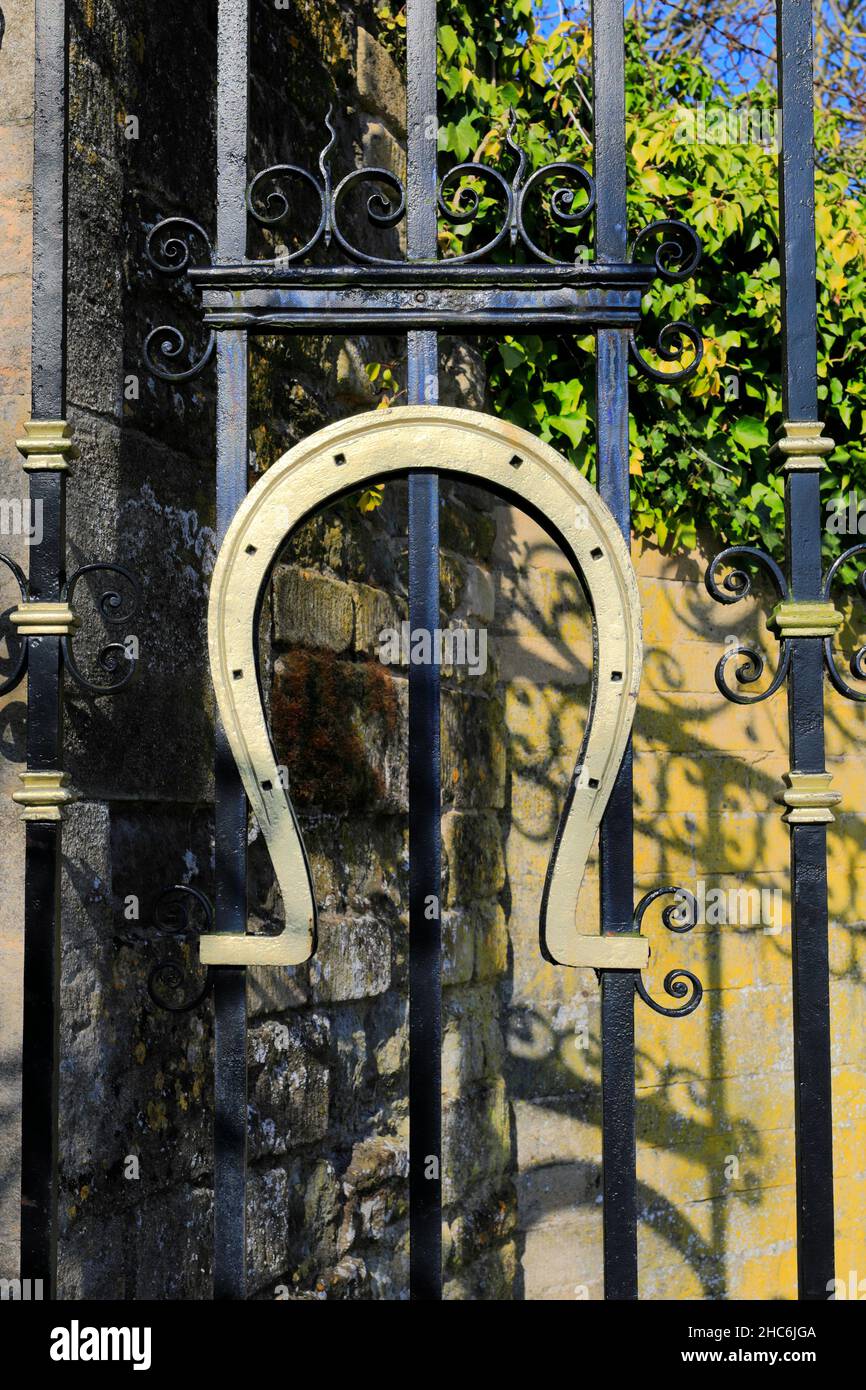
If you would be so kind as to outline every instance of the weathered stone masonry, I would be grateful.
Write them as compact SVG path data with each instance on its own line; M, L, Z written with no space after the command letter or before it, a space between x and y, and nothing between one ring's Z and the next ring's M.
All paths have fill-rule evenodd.
M213 228L215 0L175 9L89 0L71 8L70 412L82 454L70 482L70 551L75 560L116 559L139 574L145 601L133 628L143 654L137 683L114 702L69 693L67 743L78 801L67 819L64 854L61 1287L64 1297L204 1297L209 1291L212 1043L209 1007L175 1018L153 1010L144 987L154 956L117 943L127 902L137 897L145 925L160 891L178 882L212 892L211 709L204 636L207 583L214 556L213 386L210 374L175 389L143 371L140 342L155 323L178 321L196 331L183 296L143 266L143 232L160 218L178 213ZM406 487L393 485L370 517L349 498L302 530L277 571L263 639L275 730L304 820L322 911L321 947L310 967L291 973L251 972L249 1258L251 1295L404 1297L407 1283L406 1130L406 679L375 659L380 629L406 615ZM496 982L507 964L501 907L502 713L490 675L480 690L455 674L444 696L448 963L446 1064L450 1296L505 1296L513 1273L511 1148L502 1077ZM330 102L339 114L335 169L372 161L401 170L405 115L401 75L376 40L372 10L317 4L276 12L264 0L254 6L251 169L288 157L315 167ZM251 481L290 445L325 422L379 403L364 363L399 359L398 342L283 340L255 344L252 354ZM493 521L485 498L453 495L443 516L442 624L489 618ZM473 352L445 344L446 400L480 406L483 385ZM4 1026L13 1114L21 922L10 921ZM269 865L251 828L251 925L277 913ZM15 1124L4 1126L8 1180L5 1261L15 1261ZM11 441L26 412L26 385L20 373L4 414L11 477L21 486ZM29 70L23 7L7 6L7 49ZM12 360L27 363L27 264L21 265L21 335ZM28 145L29 77L15 100L22 150ZM29 209L19 197L15 222L26 229Z
M213 233L215 0L156 6L144 0L73 0L70 274L70 411L81 453L70 475L70 563L116 559L139 573L145 602L133 628L143 651L138 682L113 702L69 692L68 761L80 800L68 814L64 845L61 1289L65 1297L197 1298L209 1295L212 1047L210 1007L172 1018L150 1007L144 985L153 956L116 943L127 899L138 897L145 925L160 891L176 882L212 891L212 711L203 631L214 548L213 376L171 388L146 375L140 342L154 324L179 321L194 332L193 302L144 267L143 232L163 215L192 215ZM552 968L538 954L538 905L558 812L585 720L590 648L586 605L559 551L520 514L467 489L448 489L442 511L441 621L488 626L490 667L483 678L445 672L443 702L446 1296L569 1300L601 1296L598 990L593 973ZM250 973L250 1286L253 1296L403 1298L407 1287L406 1138L406 674L376 660L378 634L406 614L406 488L393 483L369 515L347 498L303 528L284 553L263 618L262 653L274 729L301 811L322 911L321 947L310 967ZM712 674L727 635L767 642L761 596L729 614L710 602L702 585L706 555L662 556L647 546L637 553L647 658L635 736L636 896L661 883L778 889L784 897L781 932L739 923L675 938L650 919L652 990L676 964L695 970L707 989L701 1009L678 1023L637 1011L641 1297L793 1298L795 1287L788 837L774 798L787 765L784 699L741 710L719 699ZM330 101L339 115L335 171L366 160L401 171L405 121L401 75L377 38L373 7L299 0L286 10L254 0L252 169L284 158L315 167ZM838 1270L864 1270L866 1190L864 710L828 698L828 762L843 800L829 838ZM30 0L2 0L7 25L0 61L0 479L4 498L25 494L14 441L28 413L32 20ZM400 342L308 339L257 343L252 353L251 482L290 445L328 421L380 403L364 364L400 361ZM0 1276L16 1269L23 833L10 799L21 763L24 707L20 690L4 701L0 767ZM483 374L470 344L443 343L445 402L485 408ZM250 829L250 926L265 929L279 913L268 857ZM598 927L593 865L580 908L582 929ZM76 647L92 654L99 642L92 607ZM2 548L26 564L21 537L2 536ZM257 255L280 238L252 240Z

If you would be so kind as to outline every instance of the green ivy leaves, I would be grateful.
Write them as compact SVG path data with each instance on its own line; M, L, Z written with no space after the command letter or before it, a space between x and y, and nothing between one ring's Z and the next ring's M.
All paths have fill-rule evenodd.
M775 92L761 83L744 99L733 99L698 62L649 63L640 29L632 20L627 25L627 146L630 232L662 217L683 219L699 232L705 251L694 281L655 288L641 335L642 350L650 353L658 325L676 317L692 321L705 337L705 357L694 379L685 385L660 385L632 375L631 469L634 527L663 544L693 545L699 530L711 531L714 543L759 542L778 555L783 543L783 494L771 445L781 422L779 245ZM514 158L504 141L510 107L515 110L530 169L560 158L592 167L591 34L588 25L565 21L546 33L536 26L531 0L442 2L439 35L440 143L444 166L475 159L495 164L510 177ZM816 127L819 392L824 430L838 442L823 484L826 498L848 487L866 497L866 206L855 195L844 165L838 119L820 115ZM527 337L483 340L493 410L547 438L589 476L594 472L593 339ZM496 219L497 205L479 180L482 224L443 227L442 254L457 253ZM567 246L586 245L592 231L584 226ZM827 535L828 554L846 540Z

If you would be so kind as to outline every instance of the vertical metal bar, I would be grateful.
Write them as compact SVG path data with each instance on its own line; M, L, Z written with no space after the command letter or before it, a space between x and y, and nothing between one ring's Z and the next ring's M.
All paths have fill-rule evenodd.
M601 982L603 1231L605 1298L612 1300L634 1300L638 1291L634 1027L635 973L604 971ZM597 194L595 242L597 262L623 262L627 257L626 201L624 25L622 0L594 0L592 11L593 35L593 160ZM599 330L596 335L597 470L599 492L630 544L628 428L628 339L622 330ZM633 792L632 755L629 743L600 830L600 890L601 928L604 933L632 931L633 914Z
M834 1274L834 1229L826 824L794 822L791 814L792 962L794 1036L798 1282L801 1299L826 1299ZM809 0L777 0L778 101L781 108L780 229L782 256L783 391L785 425L818 421L812 45L812 7ZM786 466L787 565L791 598L797 602L822 599L820 477L821 459L817 456ZM825 773L822 638L794 637L791 642L788 702L791 769L797 773Z
M596 260L616 263L626 260L627 241L626 204L627 196L625 146L625 69L623 0L592 0L593 65L593 170L596 187L595 238Z
M441 1057L440 788L440 667L412 665L409 671L409 811L410 879L409 1013L410 1061L410 1297L414 1300L439 1300L442 1295L441 1244ZM407 246L409 259L433 259L437 252L437 37L435 0L407 1ZM433 631L439 623L439 493L437 475L417 473L409 479L410 628ZM435 404L438 399L438 342L434 332L408 333L408 399L411 404ZM436 904L435 917L428 911L431 901Z
M215 1300L243 1300L246 1286L247 1028L245 967L215 966L214 1006L215 1010L214 1237L213 1287ZM219 0L218 25L217 152L218 165L216 261L236 263L246 259L246 207L248 104L249 0ZM233 330L219 334L217 346L217 527L220 543L247 490L248 428L247 334ZM244 934L247 927L246 861L247 807L244 790L221 726L216 729L215 790L215 931Z
M21 1143L21 1277L42 1280L52 1299L56 1291L60 941L60 870L61 824L58 818L26 820ZM67 25L66 0L35 0L35 50L36 54L33 193L32 420L63 421L66 407ZM59 636L30 637L27 700L27 771L60 772L62 753L62 674ZM45 601L59 598L65 555L65 473L62 467L30 472L30 497L43 508L43 542L30 549L30 593Z
M35 0L35 96L34 129L32 347L32 403L34 419L62 420L66 404L66 289L68 20L66 0Z

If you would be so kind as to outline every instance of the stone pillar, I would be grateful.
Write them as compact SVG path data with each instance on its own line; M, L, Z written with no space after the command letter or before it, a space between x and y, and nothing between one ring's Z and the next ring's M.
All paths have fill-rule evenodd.
M25 503L28 490L15 442L29 416L31 303L33 86L34 59L33 6L26 0L4 0L5 31L0 57L0 322L0 494L4 503ZM3 848L2 889L0 896L0 1277L16 1277L19 1257L20 1040L22 999L24 834L17 807L11 802L11 793L21 786L17 775L24 765L25 702L23 684L2 699L3 734L0 767L0 842ZM0 549L27 570L27 548L23 535L8 532L0 533ZM13 577L4 567L1 576L3 614L16 604L18 593ZM5 656L15 638L6 637L0 675L10 668Z

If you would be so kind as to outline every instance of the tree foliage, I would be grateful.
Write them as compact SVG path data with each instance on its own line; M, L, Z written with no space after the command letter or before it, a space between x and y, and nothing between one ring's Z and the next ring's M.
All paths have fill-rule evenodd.
M645 29L649 51L664 60L675 56L700 61L728 88L747 90L761 80L774 83L776 68L776 0L632 0L632 12ZM861 0L815 0L812 6L814 41L814 85L816 102L823 111L834 111L840 116L844 155L852 172L863 173L863 137L866 132L866 92L863 85L866 66L866 8ZM556 0L556 16L560 19L581 17L581 8Z
M759 542L778 554L783 532L783 484L770 447L781 422L778 156L772 136L776 92L761 78L749 92L733 96L712 66L691 52L655 50L649 62L647 33L633 15L627 24L627 150L630 237L657 218L679 218L694 227L703 241L703 258L696 276L684 285L654 287L640 340L649 357L656 334L650 328L679 317L692 321L704 338L704 359L691 382L659 385L631 371L631 442L633 525L662 544L692 545L702 529L719 542ZM439 6L440 147L443 170L465 160L492 164L510 179L516 157L506 140L511 111L531 169L558 158L592 166L591 29L584 21L539 25L531 0L453 2ZM820 416L838 444L823 482L827 498L856 489L866 500L866 211L841 151L851 132L843 114L818 107L816 167ZM592 338L516 336L483 341L493 409L551 442L590 477L595 470ZM473 247L495 226L502 208L489 179L463 179L449 197L454 221L442 224L442 255ZM558 254L569 258L592 244L588 224L559 232ZM459 219L473 189L478 199L478 215ZM382 11L397 35L400 15ZM838 547L838 537L828 532L828 552Z

